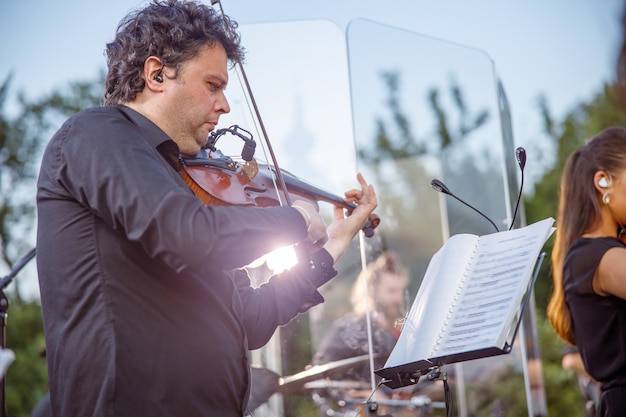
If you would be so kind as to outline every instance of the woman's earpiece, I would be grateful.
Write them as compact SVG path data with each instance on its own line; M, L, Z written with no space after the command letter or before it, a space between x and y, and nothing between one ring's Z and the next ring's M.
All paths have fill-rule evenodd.
M606 177L602 177L598 182L598 186L602 188L608 188L611 182L609 179L608 181Z

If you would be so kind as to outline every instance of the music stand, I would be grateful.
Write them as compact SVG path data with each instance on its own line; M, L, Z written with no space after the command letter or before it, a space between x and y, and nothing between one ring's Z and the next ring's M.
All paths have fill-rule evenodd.
M483 351L479 356L471 356L470 359L464 359L464 355L459 355L457 359L448 357L445 363L437 363L430 367L424 368L410 368L411 364L407 364L409 368L405 368L398 372L396 371L394 377L389 378L391 375L387 369L382 369L375 372L384 377L381 383L385 384L392 388L397 388L417 383L420 377L426 375L427 381L432 381L439 380L443 381L446 415L451 417L452 409L452 398L449 386L447 382L447 374L441 371L441 366L452 363L461 362L468 360L510 353L514 341L521 325L524 312L528 305L534 285L537 279L541 266L546 255L546 252L541 252L537 259L532 277L526 289L525 297L523 298L512 332L510 339L510 343L506 344L505 348L498 350L495 349Z

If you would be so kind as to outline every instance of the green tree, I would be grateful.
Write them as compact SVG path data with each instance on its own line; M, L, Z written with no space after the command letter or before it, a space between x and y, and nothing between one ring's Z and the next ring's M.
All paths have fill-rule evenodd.
M5 114L4 109L8 95L11 77L9 76L0 86L0 235L1 261L11 269L22 255L32 248L30 236L34 226L34 202L32 198L32 188L36 175L37 157L33 158L40 146L40 138L29 124L32 120L22 114L15 120L10 120ZM14 286L14 293L17 301L21 302L20 292L15 281ZM23 104L21 96L19 104Z
M35 219L35 191L40 155L44 144L67 117L80 110L101 103L103 75L96 81L70 83L66 89L54 91L35 101L27 101L23 94L18 94L16 116L10 118L6 106L11 80L10 76L0 85L0 234L1 260L11 271L28 251L33 248ZM19 277L9 283L9 302L6 344L15 354L16 360L8 369L5 381L6 407L10 417L29 417L32 409L47 389L47 372L45 360L42 356L45 349L40 300L23 301L19 289Z
M34 102L28 102L23 94L18 94L18 110L16 118L9 118L6 106L11 80L10 75L0 86L0 235L1 261L12 269L17 261L32 247L35 213L35 182L38 171L39 157L43 144L60 125L65 118L79 110L101 102L101 88L95 82L78 82L70 83L67 89L53 92ZM21 302L18 280L13 283L13 293L17 302Z
M386 104L389 111L389 120L382 116L378 117L375 122L377 132L371 148L358 150L358 155L361 160L372 165L377 165L386 160L399 160L416 157L427 153L426 139L418 138L414 135L409 116L405 113L400 104L401 78L397 72L390 71L381 73L381 77L389 92ZM475 114L471 114L460 86L452 79L449 86L452 99L459 116L458 126L452 126L448 119L446 110L441 102L441 91L434 87L428 91L428 101L436 121L437 129L435 148L434 152L440 154L453 144L461 143L465 137L485 124L489 119L489 111L482 109Z
M616 93L613 87L607 84L591 100L576 105L561 121L555 120L549 109L549 105L544 98L540 98L538 102L543 121L544 131L554 151L555 155L552 166L548 168L540 179L536 182L533 193L524 197L524 207L529 224L547 217L557 217L560 180L563 167L568 156L588 138L598 133L604 128L614 125L626 125L626 114L619 105ZM537 309L545 312L552 289L552 285L550 271L551 263L548 257L542 266L542 270L535 287ZM552 238L546 247L549 252L553 243Z
M14 362L9 368L5 378L6 406L9 417L28 417L36 404L48 390L47 381L47 371L45 359L45 345L41 312L41 307L37 299L22 304L14 303L9 310L7 330L7 347L14 351L16 357Z

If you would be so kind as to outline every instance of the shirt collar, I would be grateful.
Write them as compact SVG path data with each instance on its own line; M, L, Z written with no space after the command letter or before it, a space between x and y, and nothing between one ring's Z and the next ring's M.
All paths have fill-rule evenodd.
M119 108L122 113L130 120L143 132L146 139L152 146L156 148L163 157L173 168L178 170L179 164L179 149L177 144L160 128L150 120L140 113L129 107L120 104Z

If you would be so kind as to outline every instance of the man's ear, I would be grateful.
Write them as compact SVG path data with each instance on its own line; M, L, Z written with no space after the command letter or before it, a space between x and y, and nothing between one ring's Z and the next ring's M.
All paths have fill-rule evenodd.
M164 66L160 58L154 56L150 56L144 63L144 69L143 73L146 85L150 90L161 90L165 77L163 71Z

